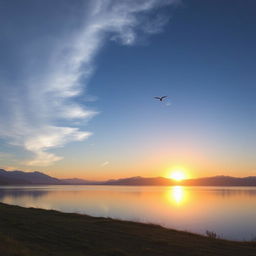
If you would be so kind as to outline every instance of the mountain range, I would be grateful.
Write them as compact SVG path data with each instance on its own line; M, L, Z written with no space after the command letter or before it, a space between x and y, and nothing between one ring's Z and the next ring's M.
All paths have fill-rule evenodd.
M7 171L3 169L0 169L0 185L119 185L142 186L169 186L174 185L197 186L256 186L256 176L246 177L242 178L226 176L218 176L184 180L179 182L167 178L161 177L157 177L147 178L138 176L136 177L117 179L113 179L105 181L93 181L75 178L71 179L61 179L55 178L37 171L33 172L15 171Z

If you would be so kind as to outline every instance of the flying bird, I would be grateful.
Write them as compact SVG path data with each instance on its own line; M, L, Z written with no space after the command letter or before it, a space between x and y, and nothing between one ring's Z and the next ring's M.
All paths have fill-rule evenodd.
M162 99L169 97L167 96L163 96L161 97L154 97L154 98L159 100L162 101L164 100Z

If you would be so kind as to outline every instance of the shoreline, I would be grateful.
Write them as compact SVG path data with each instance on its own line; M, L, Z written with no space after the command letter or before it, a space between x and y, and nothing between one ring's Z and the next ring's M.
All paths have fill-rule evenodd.
M135 256L139 255L166 256L176 255L189 256L195 255L202 256L230 256L242 255L251 256L256 255L256 242L238 242L212 238L197 234L169 229L153 224L146 224L129 221L117 220L109 218L95 217L73 213L65 213L53 210L47 210L35 208L27 208L0 203L0 250L5 256L18 255L22 256L39 255L37 256L56 255L77 256L84 255Z
M131 187L174 187L178 186L185 187L221 187L219 188L227 187L231 187L229 188L236 187L241 187L256 188L256 185L187 185L182 184L162 185L154 185L156 184L148 185L143 185L123 184L42 184L38 184L34 183L36 184L0 184L0 187L22 187L26 186L30 187L37 186L96 186L111 187L109 186L116 187L124 186Z

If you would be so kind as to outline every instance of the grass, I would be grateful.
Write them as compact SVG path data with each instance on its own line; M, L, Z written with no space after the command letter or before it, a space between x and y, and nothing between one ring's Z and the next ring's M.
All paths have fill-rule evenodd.
M213 239L217 239L218 237L216 233L212 231L206 230L206 236Z
M163 228L159 226L132 222L115 220L107 218L97 218L84 215L63 213L55 211L21 207L8 205L0 203L0 255L9 256L86 256L155 256L181 256L234 256L238 255L249 256L256 256L256 242L237 242L229 241L178 231Z

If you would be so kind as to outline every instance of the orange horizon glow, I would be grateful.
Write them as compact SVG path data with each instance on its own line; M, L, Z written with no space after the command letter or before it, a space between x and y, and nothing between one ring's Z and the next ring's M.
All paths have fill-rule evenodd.
M46 167L35 168L20 166L9 167L7 166L1 166L1 168L11 171L16 170L20 170L28 172L38 171L56 178L63 179L76 178L88 180L99 181L103 181L111 179L121 179L139 176L146 178L159 177L159 176L171 179L179 184L182 180L187 179L195 179L204 177L208 177L222 175L242 178L248 176L255 176L254 172L249 172L249 171L241 173L237 170L232 169L228 170L220 171L217 166L210 168L205 167L195 166L189 163L174 163L170 162L164 163L160 163L156 166L154 162L146 161L137 167L128 165L122 166L109 165L105 167L86 166L86 168L81 165L79 166L71 165L67 164L66 166ZM177 175L172 176L175 171L180 171L184 174L177 174L178 178L173 178Z
M187 172L184 168L180 168L180 167L178 168L174 168L170 171L169 172L167 176L170 179L174 180L178 182L183 180L187 178L188 174L187 176Z

